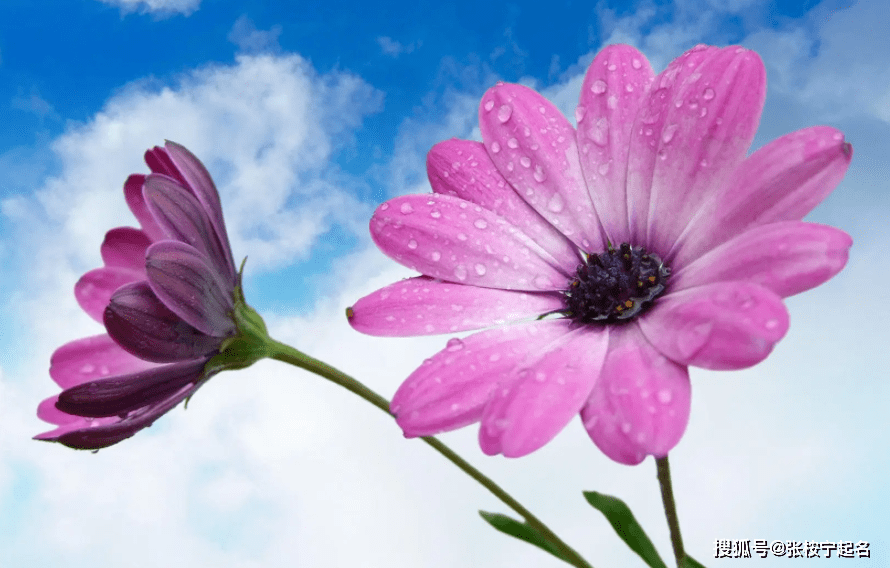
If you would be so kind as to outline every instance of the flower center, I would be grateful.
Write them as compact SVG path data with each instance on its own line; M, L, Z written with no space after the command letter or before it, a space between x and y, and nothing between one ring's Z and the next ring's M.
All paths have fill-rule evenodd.
M644 248L622 243L616 251L610 244L607 252L588 255L586 261L578 266L577 275L564 293L566 306L565 314L576 322L586 324L595 322L605 324L629 321L647 309L657 297L664 292L670 270L657 255L647 252Z

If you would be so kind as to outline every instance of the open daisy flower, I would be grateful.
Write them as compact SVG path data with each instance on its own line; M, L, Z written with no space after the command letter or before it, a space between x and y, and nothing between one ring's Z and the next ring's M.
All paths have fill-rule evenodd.
M108 232L100 250L105 266L86 273L75 285L75 295L83 310L105 326L107 333L70 342L56 350L51 359L50 376L65 390L39 404L38 417L59 427L35 437L82 449L99 449L128 438L193 394L207 379L220 370L247 366L262 356L260 352L251 353L251 332L263 337L263 322L244 302L223 219L219 195L207 170L195 156L178 144L167 142L165 147L148 150L144 158L153 173L130 175L124 186L125 198L142 229L119 227Z
M853 154L839 130L817 126L785 135L746 157L759 122L765 95L765 70L757 54L742 48L698 46L686 52L656 77L645 57L631 46L613 45L600 52L587 71L575 116L577 129L547 100L527 87L500 83L484 94L479 111L483 143L453 139L434 146L426 162L434 194L401 196L380 205L369 224L373 240L386 255L423 275L390 285L359 300L346 314L355 330L379 336L409 336L485 329L462 339L455 338L408 377L392 399L391 408L406 436L426 436L481 421L479 440L484 453L518 457L544 446L578 413L592 441L609 457L624 464L638 464L649 454L662 458L678 443L686 426L690 407L689 365L712 369L743 369L762 361L789 329L789 316L782 299L824 283L844 267L853 240L839 229L800 221L841 181Z

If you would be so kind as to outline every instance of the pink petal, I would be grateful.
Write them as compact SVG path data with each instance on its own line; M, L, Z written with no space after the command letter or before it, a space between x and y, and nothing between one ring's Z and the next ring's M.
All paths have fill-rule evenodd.
M132 212L139 222L142 229L152 242L167 238L163 231L158 225L151 213L149 211L142 192L146 176L142 174L133 174L128 177L124 186L125 199Z
M664 456L678 443L687 425L690 409L691 391L687 367L668 359L649 343L636 324L610 329L608 352L600 377L581 412L582 420L592 440L608 457L620 463L631 465L639 464L647 455Z
M589 192L604 228L612 243L628 242L630 238L628 223L626 186L628 154L632 129L654 75L648 60L635 48L625 45L609 45L599 52L586 73L575 115L578 124L577 139L580 150L580 163Z
M548 343L538 343L523 362L510 373L517 378L509 384L499 386L484 409L479 436L480 445L485 454L492 455L500 453L507 457L519 457L537 450L556 436L579 411L587 399L600 375L608 344L609 327L577 327ZM568 329L571 324L566 321L563 325Z
M173 180L160 174L152 174L147 177L143 191L149 210L168 237L193 246L206 255L218 272L230 281L234 281L233 270L230 270L230 256L219 241L213 228L208 213L191 193Z
M86 420L81 417L71 415L58 410L55 405L58 399L59 395L55 395L42 401L38 406L37 415L40 419L52 424L61 425L81 424ZM42 440L41 436L46 436L46 433L35 437Z
M391 410L407 437L425 436L456 429L479 420L482 416L483 408L498 384L512 379L512 371L536 346L545 345L569 332L567 320L548 320L488 330L461 339L453 338L448 341L446 348L427 360L404 381L392 399Z
M674 66L656 79L656 88L650 100L666 96L667 106L649 141L656 141L655 149L650 146L649 159L654 160L651 199L649 203L647 242L657 251L670 251L674 243L700 208L703 201L724 186L745 156L757 131L766 91L766 70L756 53L737 47L710 51L705 57L680 57Z
M434 193L453 196L472 202L498 214L527 234L562 266L577 265L580 261L577 247L526 203L506 181L497 169L481 143L467 140L452 139L436 144L429 152L427 158L427 172Z
M221 342L220 338L205 335L181 319L160 301L145 280L119 288L115 293L105 311L103 322L109 335L124 349L140 358L157 363L166 363L197 359L211 356L217 353Z
M833 191L844 175L852 158L852 147L838 130L823 125L797 131L779 138L755 152L740 165L723 190L709 201L691 223L685 239L678 243L677 264L684 264L716 246L754 226L788 220L800 220Z
M144 267L141 271L120 267L105 267L92 270L83 275L75 285L75 297L82 309L96 321L102 322L104 311L108 304L112 295L117 289L126 284L145 279Z
M396 198L381 205L375 212L370 224L372 238L383 252L401 264L434 278L476 286L514 290L545 291L560 290L567 286L569 272L576 266L561 267L531 239L503 218L486 209L455 197L434 194L430 195L410 195Z
M206 256L190 245L177 241L164 241L154 244L149 248L146 259L148 282L156 296L174 313L199 331L215 337L223 337L234 334L236 330L232 314L234 289L232 283L223 281Z
M852 240L848 234L834 227L796 221L786 221L756 227L735 237L710 251L682 269L672 277L671 290L676 292L688 288L710 283L740 280L759 284L784 298L815 287L829 280L845 266Z
M186 187L190 188L207 213L216 236L222 249L223 256L227 266L229 279L234 279L236 273L229 244L219 195L211 176L199 159L182 145L166 140L165 148L170 158L178 171L186 182Z
M145 152L144 158L152 173L160 173L175 180L184 187L188 187L188 183L176 166L168 153L166 148L155 146Z
M775 345L787 332L789 325L788 313L780 297L775 293L757 284L745 282L722 282L670 293L658 299L652 309L638 320L640 327L647 338L661 353L680 364L719 370L739 369L749 367L765 359Z
M512 84L500 84L490 89L483 97L480 108L480 126L485 146L493 163L526 202L557 229L585 251L603 250L605 241L581 170L574 128L554 105L528 87Z
M157 365L143 360L125 351L106 334L71 341L56 350L51 357L50 375L57 384L65 389L99 378L135 372L154 367Z
M448 333L476 329L521 320L564 309L564 302L560 296L555 294L510 291L455 284L425 277L418 277L400 281L379 290L359 300L350 308L349 323L357 331L371 335L393 337Z
M141 230L128 227L119 227L108 231L101 246L101 255L106 266L121 267L144 273L145 267L145 257L146 251L151 242L147 235Z

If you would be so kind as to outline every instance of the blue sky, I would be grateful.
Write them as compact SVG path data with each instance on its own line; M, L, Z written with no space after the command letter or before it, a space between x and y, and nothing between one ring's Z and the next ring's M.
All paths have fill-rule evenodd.
M133 223L120 195L126 174L145 170L141 152L167 138L183 143L203 159L219 184L236 258L247 256L247 299L264 314L275 336L356 376L386 396L426 357L442 348L447 337L390 340L361 336L347 327L342 311L357 298L411 273L388 260L371 244L366 223L378 203L396 195L427 192L424 156L434 143L451 137L479 138L476 111L481 94L499 79L540 89L571 118L585 68L603 45L622 41L642 49L657 71L695 43L740 44L760 52L769 73L767 101L755 148L787 132L819 123L840 128L854 147L854 161L842 185L807 219L840 227L855 238L848 267L827 285L788 300L792 329L765 363L739 372L692 371L693 409L687 434L671 455L681 521L689 551L707 565L744 563L779 567L788 559L714 561L713 539L871 540L874 566L890 563L887 419L890 304L887 261L890 153L890 15L880 1L764 2L757 0L650 2L537 2L506 4L471 2L310 3L209 0L5 0L0 12L0 344L0 566L370 566L560 566L556 560L485 528L475 511L505 509L418 441L409 441L376 409L314 376L269 362L218 377L193 400L133 439L93 456L29 440L47 427L33 415L39 401L57 391L47 372L51 351L66 341L100 331L76 306L71 289L81 273L100 264L99 245L106 229ZM605 459L575 421L547 447L521 460L483 457L471 427L443 438L520 498L597 566L639 566L579 495L583 489L613 493L629 501L667 559L670 549L650 460L630 469Z

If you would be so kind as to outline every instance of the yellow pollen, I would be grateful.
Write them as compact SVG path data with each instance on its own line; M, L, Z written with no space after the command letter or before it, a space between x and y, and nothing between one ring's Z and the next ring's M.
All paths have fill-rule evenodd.
M348 319L350 319L354 317L354 311L352 307L347 307L346 310L346 315Z

